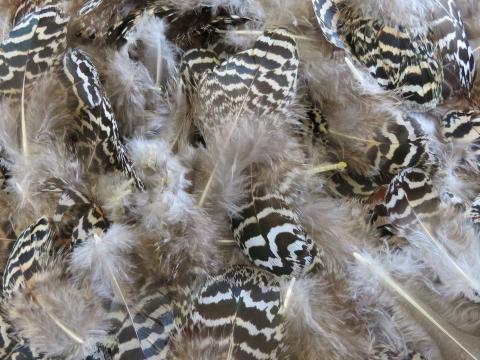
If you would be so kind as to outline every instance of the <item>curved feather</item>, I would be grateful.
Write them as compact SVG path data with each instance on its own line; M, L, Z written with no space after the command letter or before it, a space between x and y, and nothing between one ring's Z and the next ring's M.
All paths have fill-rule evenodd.
M300 223L298 215L290 209L285 198L278 192L272 191L260 181L254 183L252 179L246 204L241 206L237 215L231 219L231 224L234 238L244 253L255 265L276 275L297 276L313 267L319 260L317 247Z
M0 46L0 94L8 96L19 96L24 88L29 86L34 79L42 75L59 62L66 45L67 24L69 19L58 6L48 5L26 15L11 30L8 37Z
M454 0L437 0L438 5L433 16L434 18L430 26L435 35L436 41L443 63L444 80L443 89L443 97L446 98L463 90L469 93L473 86L476 74L474 53L469 43L464 23L461 15Z
M197 91L197 99L201 108L197 126L204 137L213 129L228 126L233 132L236 127L236 123L242 114L254 114L260 116L282 110L289 104L296 92L297 77L299 60L296 41L291 33L285 29L279 28L268 31L258 38L252 48L236 54L217 66L200 81Z
M134 301L128 306L132 316L125 312L125 308L119 304L114 304L110 316L110 320L112 324L112 329L116 342L116 347L112 352L113 359L125 360L136 359L168 359L171 357L170 348L170 343L172 339L178 332L177 321L178 316L175 307L175 299L176 294L174 290L154 282L147 282L139 289Z
M61 230L61 233L71 237L71 245L75 247L95 234L100 236L106 232L110 226L109 222L101 208L82 193L74 188L64 188L59 200L53 220Z
M77 153L84 162L88 170L94 171L115 169L123 172L129 178L133 180L138 189L144 190L144 185L135 170L119 137L116 119L109 101L104 92L95 66L87 54L79 49L72 49L67 52L64 58L63 67L67 86L77 107L76 111L77 121L76 125L77 139L74 145Z
M373 212L378 216L384 216L388 217L390 223L397 228L403 229L407 230L410 226L417 224L420 218L431 218L436 215L440 202L439 196L434 187L429 175L423 170L416 168L410 168L402 171L392 179L385 194L384 203L377 206Z
M207 6L200 6L186 11L182 11L169 5L161 4L154 0L148 0L137 4L126 16L115 20L108 30L105 37L108 44L115 44L119 46L123 45L130 34L134 29L144 15L155 16L164 19L169 25L166 32L166 37L171 41L181 48L185 49L195 47L205 47L216 42L220 36L220 32L225 30L231 26L238 26L249 20L231 13L226 8L218 7L214 8Z
M387 90L391 90L399 94L407 104L416 108L427 109L436 106L441 100L441 90L443 79L443 73L441 65L435 53L435 48L432 40L425 35L418 35L400 25L396 27L387 26L379 19L363 18L338 0L312 0L316 16L325 38L334 45L351 53L359 62L365 66L380 86Z
M458 110L453 110L446 113L442 119L442 135L448 140L456 143L473 144L480 141L480 112L475 110L464 111Z
M3 280L3 294L8 297L21 287L25 286L32 277L39 269L41 265L45 262L45 257L49 257L49 250L51 242L52 231L48 219L42 216L36 223L31 225L21 233L15 243L8 260L4 271Z
M284 320L280 310L282 304L280 294L280 288L278 282L269 278L267 274L258 269L244 266L235 266L228 269L221 275L215 277L205 283L195 301L191 319L191 329L195 335L212 339L219 348L223 349L229 359L271 359L278 358L285 351L283 341L285 326Z

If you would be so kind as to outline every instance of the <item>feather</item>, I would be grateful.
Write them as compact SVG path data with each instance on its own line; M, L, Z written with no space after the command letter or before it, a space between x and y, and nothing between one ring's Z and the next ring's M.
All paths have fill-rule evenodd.
M350 162L350 167L345 173L337 173L333 175L330 182L335 191L344 196L353 196L363 199L371 195L378 187L389 183L392 178L405 168L416 167L429 172L434 168L436 161L431 149L431 145L426 132L422 128L419 120L408 115L393 113L391 118L384 122L379 129L373 129L373 135L371 139L364 139L335 130L329 130L329 137L334 145L340 146L339 153L345 147L354 144L366 152L363 165L369 164L367 171L363 171L352 161L346 160Z
M87 170L94 171L101 169L107 170L112 168L124 172L127 177L133 179L138 189L144 190L143 182L138 178L124 147L120 140L115 117L110 104L103 91L95 66L85 52L75 49L67 52L64 58L63 67L67 89L72 92L73 98L77 108L78 123L75 128L79 138L75 145L78 154L86 164Z
M15 325L15 332L26 341L32 352L43 354L48 358L57 357L68 359L81 359L94 352L94 344L105 335L105 313L89 288L77 289L75 284L66 280L62 262L57 259L53 259L50 263L42 268L33 276L28 288L22 289L3 306L9 320Z
M4 40L0 47L0 94L8 96L17 96L23 93L24 87L28 88L33 80L46 72L60 62L60 57L66 46L66 28L69 18L65 16L58 6L47 5L25 16L10 32L8 39Z
M406 104L412 107L427 109L434 107L441 99L441 87L443 76L441 65L435 55L433 42L425 35L416 34L402 26L394 27L385 25L380 19L364 18L356 14L354 10L337 0L312 0L316 16L322 31L327 40L336 46L349 52L362 64L367 68L372 76L380 86L387 90L392 90L398 93Z
M436 45L439 49L443 64L444 79L443 90L443 98L447 99L453 94L457 93L462 90L466 91L468 96L472 88L475 78L475 61L472 49L469 44L466 31L462 17L460 12L456 5L455 0L437 0L438 6L434 15L434 19L430 26L436 37Z
M5 357L16 347L17 343L17 339L15 339L12 333L12 328L10 324L6 321L4 316L0 314L0 356Z
M221 62L217 55L214 51L207 49L191 49L183 55L180 68L180 72L184 86L187 92L187 96L191 98L196 87L204 76L211 71L217 66L219 66Z
M16 2L19 3L12 18L12 25L15 26L28 15L33 12L37 11L41 7L49 5L56 5L58 0L21 0Z
M310 142L311 142L311 146L317 146L317 144L324 147L328 145L328 138L329 129L327 120L325 116L322 112L320 108L310 96L306 98L307 115L307 119L302 119L301 121L303 125L306 129L306 134L301 135Z
M29 281L45 260L44 257L49 255L48 254L52 233L48 219L43 217L30 226L21 233L15 243L5 267L3 278L3 295L7 297L10 296L21 287L27 285Z
M138 5L123 18L118 19L109 29L106 35L106 42L112 44L123 45L127 39L130 33L138 23L143 15L156 16L161 18L168 22L169 26L166 34L168 39L182 48L206 46L219 40L219 30L224 30L230 26L238 26L246 22L248 19L229 13L227 9L219 8L215 9L205 6L182 12L175 8L167 5L162 5L150 0L146 2Z
M426 360L426 358L421 354L417 352L411 352L404 356L398 352L383 348L380 348L375 350L375 354L373 356L370 360Z
M128 315L124 311L118 310L124 317L116 320L120 322L119 326L114 326L112 330L116 332L115 337L117 341L117 348L111 353L115 359L129 359L133 357L137 358L154 359L165 359L171 356L170 344L177 332L181 324L178 324L180 316L177 311L176 304L178 293L174 289L170 289L155 282L146 282L139 290L137 296L138 300L134 302L133 308L135 313L134 318L135 324L133 325Z
M129 300L127 303L126 295L115 275L111 268L107 265L107 275L111 280L113 292L117 300L126 312L127 316L117 333L118 345L119 343L118 355L120 359L127 357L136 352L145 359L157 359L166 358L169 349L167 344L170 334L173 329L173 322L171 309L167 306L163 307L164 302L169 300L167 296L161 292L157 295L153 295L142 293L146 298L142 301L134 303ZM132 348L131 342L138 342L138 347Z
M241 119L246 123L247 119L258 122L258 116L270 115L273 120L264 119L263 123L268 124L267 131L272 131L282 125L276 125L274 116L283 112L294 96L296 89L296 84L298 68L298 55L295 38L285 29L275 29L266 32L256 40L252 48L238 53L216 67L205 75L197 86L194 103L198 105L194 107L193 116L194 122L209 148L216 146L224 149L229 146L235 134L239 130ZM202 207L213 185L218 167L218 162L211 172L205 187L200 197L199 203ZM216 145L213 136L220 141Z
M109 229L110 224L103 211L100 207L91 201L83 194L79 191L73 188L65 188L62 193L53 219L64 236L70 236L72 241L71 245L76 246L91 237L95 234L100 236ZM66 225L73 222L73 225Z
M480 197L478 196L477 196L472 203L470 208L468 211L468 216L472 221L472 222L476 224L480 223Z
M276 29L271 31L267 31L259 38L251 49L238 53L216 67L211 73L206 75L198 85L198 101L202 106L198 127L205 138L210 129L225 127L225 120L231 120L231 116L226 116L232 113L234 124L230 131L234 131L239 117L244 113L252 113L258 116L282 110L292 99L295 93L298 68L299 63L296 42L292 35L285 29Z
M237 216L232 218L232 229L235 240L248 258L256 265L278 276L286 275L297 276L309 270L320 262L318 250L312 240L301 225L297 214L290 209L285 198L278 192L272 191L260 181L255 181L256 176L252 173L252 178L249 190L249 196L246 204L241 206Z
M480 153L480 129L477 124L480 118L480 113L475 110L464 111L452 110L443 116L441 126L442 136L449 142L453 143L457 147L461 147L464 151L463 156L466 161L473 163L476 168L479 169Z
M425 319L434 330L442 334L441 338L444 341L452 342L456 347L455 351L451 351L461 358L468 359L478 359L478 346L476 343L478 339L461 333L450 325L441 320L428 306L418 299L406 289L399 284L382 268L371 259L365 257L358 253L354 253L355 259L365 266L376 276L393 292L409 305Z
M281 303L279 284L262 271L254 268L243 266L236 266L225 270L223 274L213 278L206 282L195 301L190 325L193 335L212 339L223 354L225 359L253 358L251 359L277 358L283 354L286 350L282 341L284 329L283 317L280 311Z
M428 174L421 170L416 168L410 168L402 171L396 176L391 181L386 192L383 204L377 205L374 211L374 218L381 216L388 217L390 223L401 231L409 231L407 227L417 225L418 219L434 218L438 211L439 203L439 196L434 187L431 179Z

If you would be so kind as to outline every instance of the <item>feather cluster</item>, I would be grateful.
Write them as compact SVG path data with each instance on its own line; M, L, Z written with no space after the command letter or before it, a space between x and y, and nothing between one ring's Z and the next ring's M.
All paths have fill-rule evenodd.
M0 49L0 258L2 282L0 302L0 359L132 360L143 359L326 359L413 360L480 359L480 81L475 68L480 42L480 5L472 0L2 0L0 8L0 23L4 29Z

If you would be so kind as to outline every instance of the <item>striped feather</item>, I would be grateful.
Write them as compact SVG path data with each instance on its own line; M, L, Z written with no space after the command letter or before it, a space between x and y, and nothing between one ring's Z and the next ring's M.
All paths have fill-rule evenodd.
M13 349L17 343L12 333L12 328L10 324L5 320L3 314L0 313L0 358L6 358L7 356Z
M5 268L3 278L3 294L8 297L21 287L26 285L31 278L43 263L44 257L48 255L51 240L52 232L48 219L42 216L36 223L31 225L25 230L20 235L16 241L10 255Z
M441 65L436 55L434 45L431 39L423 35L418 35L401 26L395 27L386 26L380 19L363 18L337 0L312 0L316 15L322 31L326 39L334 45L351 53L360 63L364 65L380 86L387 90L391 90L398 94L411 107L421 109L428 109L437 105L441 100L441 90L443 79L443 73Z
M377 188L377 187L381 185L381 179L374 179L376 178L362 175L348 168L346 171L341 172L337 172L330 177L329 182L330 187L332 188L334 192L341 196L348 197L357 197L363 199L367 198L373 194Z
M120 140L116 119L109 101L104 92L95 66L87 54L80 50L74 49L67 52L63 60L64 80L72 98L77 107L76 112L77 117L76 134L72 136L77 154L83 161L88 170L92 171L109 170L116 170L123 171L125 175L133 180L139 190L143 190L144 186L137 174L127 154L125 147Z
M36 354L32 353L32 350L25 344L17 344L8 355L7 359L12 360L39 360L44 358L44 356L40 354Z
M318 251L314 243L300 223L298 215L290 209L285 198L279 192L271 191L262 183L252 183L249 192L247 203L240 207L238 216L232 218L231 223L234 238L246 256L257 266L279 276L287 275L296 276L311 269L317 262Z
M110 224L102 209L79 191L73 188L66 188L63 192L57 206L53 220L61 230L60 232L63 236L67 236L71 237L71 245L76 246L94 235L101 236L108 230Z
M320 108L316 103L310 96L307 96L305 100L305 105L307 109L306 118L301 120L301 127L300 132L302 140L309 146L314 146L318 145L323 146L328 146L328 124L326 119Z
M436 37L436 46L438 47L443 63L444 80L443 89L443 97L447 98L454 94L458 93L462 90L469 94L470 90L472 89L476 74L475 69L475 61L473 51L469 44L464 23L454 0L439 0L437 8L432 22L430 26Z
M398 116L393 119L385 122L382 127L374 132L372 139L368 140L366 151L367 160L372 170L367 174L361 174L352 169L348 169L344 172L334 174L329 181L336 192L343 196L352 196L362 198L368 197L375 191L377 187L386 184L403 169L414 167L430 170L437 162L428 147L428 138L422 129L418 121L409 116Z
M383 126L373 138L374 144L367 149L367 156L376 171L384 175L395 175L401 170L410 167L418 167L428 163L432 160L427 147L427 137L422 130L420 124L414 119L408 116L403 117L398 117L393 121L385 122Z
M15 26L23 19L29 14L36 11L40 8L49 5L57 5L59 0L20 0L15 12L12 18L12 25Z
M153 282L147 282L138 291L135 302L131 304L131 309L134 313L133 317L134 325L131 321L123 306L114 305L110 314L110 320L116 341L116 346L111 355L114 360L153 359L167 359L171 358L170 342L178 330L177 326L178 316L176 312L175 301L176 294L173 290Z
M480 196L477 196L472 203L467 213L467 215L471 220L474 224L480 224Z
M466 111L453 110L444 115L442 122L442 133L444 138L455 143L472 144L480 141L480 112L474 110Z
M188 51L183 55L180 66L180 75L188 97L191 98L196 88L203 77L207 76L216 66L220 65L221 62L216 53L211 50L205 49L193 49Z
M467 154L473 156L473 161L479 170L480 168L480 112L473 110L468 111L452 110L443 116L441 129L443 137L449 142L462 146L466 146Z
M396 229L408 231L408 228L416 224L424 219L433 218L438 213L440 202L439 196L434 187L429 175L423 170L416 168L409 168L402 171L396 176L391 181L386 192L383 204L377 205L374 210L374 219L380 217L388 218L388 223L392 224Z
M123 45L143 16L155 16L164 19L169 25L166 32L166 37L179 47L184 49L204 47L214 43L219 39L221 32L226 30L229 26L238 26L245 23L248 19L229 13L227 9L219 7L214 8L207 6L202 6L186 11L181 11L170 6L161 4L154 0L148 0L137 4L126 16L116 19L113 24L109 28L105 37L108 44L115 44L119 46Z
M0 46L0 94L8 96L17 96L21 94L24 87L28 87L34 79L40 76L60 62L60 57L66 46L66 37L68 18L58 6L47 5L23 17L10 32L9 36Z
M400 353L397 351L390 350L385 348L380 348L382 349L376 349L375 353L371 359L368 360L426 360L426 359L423 355L418 352L414 351L406 353L408 354L402 353Z
M213 278L205 283L196 299L191 319L191 331L196 336L208 338L215 342L215 346L221 348L226 353L225 358L234 359L279 359L286 350L283 341L285 325L281 310L280 288L278 282L272 279L264 272L258 269L244 266L234 266L220 275ZM212 346L212 342L208 341L204 346Z
M200 121L199 129L205 131L220 125L229 119L228 114L238 116L242 113L252 113L260 116L281 110L288 105L295 94L299 61L296 42L292 34L285 29L280 28L266 32L258 38L252 48L238 53L219 65L201 81L198 87L198 100L205 115Z

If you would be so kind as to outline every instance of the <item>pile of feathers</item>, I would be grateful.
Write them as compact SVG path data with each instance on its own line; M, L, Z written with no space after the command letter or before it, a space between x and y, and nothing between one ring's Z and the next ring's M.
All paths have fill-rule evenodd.
M186 359L266 360L270 359L451 360L480 359L480 77L475 77L475 61L480 55L480 2L474 0L0 0L0 262L2 278L0 306L0 358L89 360Z

